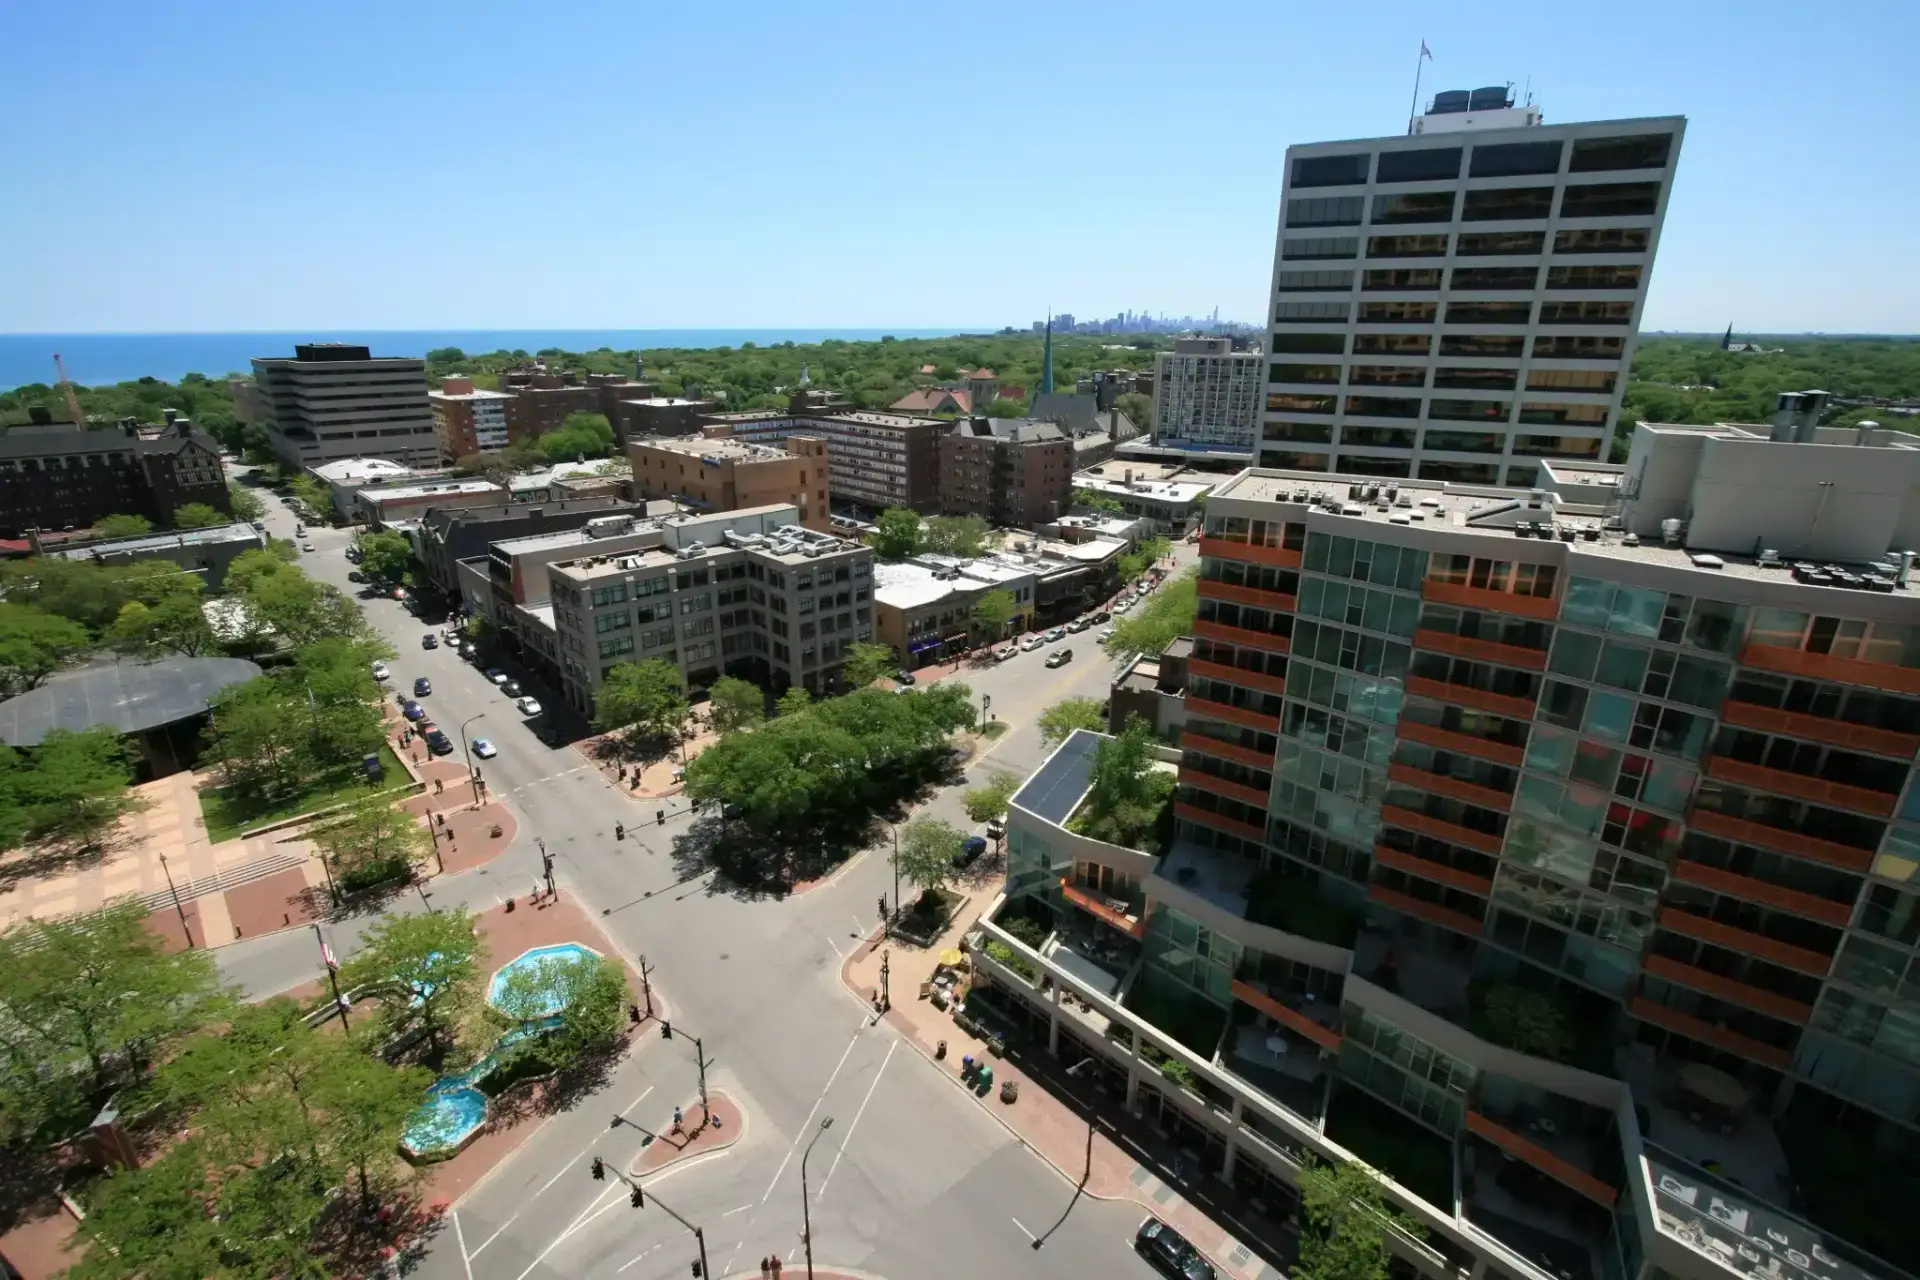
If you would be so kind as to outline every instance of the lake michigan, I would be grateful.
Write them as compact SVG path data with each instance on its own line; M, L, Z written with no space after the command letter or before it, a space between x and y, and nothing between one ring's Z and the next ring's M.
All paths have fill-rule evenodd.
M812 343L828 340L871 341L887 335L905 338L950 336L962 332L991 332L993 327L949 328L770 329L640 329L254 332L250 333L0 334L0 390L33 383L55 384L53 354L61 354L69 376L79 385L108 385L147 376L174 383L190 371L216 378L232 373L250 373L253 357L292 357L295 343L342 342L367 345L375 356L423 356L431 349L455 346L468 353L555 348L571 351L735 347L751 341L763 347L783 342Z

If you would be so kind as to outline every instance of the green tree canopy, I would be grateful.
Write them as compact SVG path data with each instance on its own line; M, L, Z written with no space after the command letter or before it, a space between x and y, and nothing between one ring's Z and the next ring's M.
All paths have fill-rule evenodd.
M981 823L995 820L1005 816L1012 798L1021 785L1020 779L1011 774L995 774L981 785L966 791L963 798L966 812L970 820Z
M231 508L235 519L251 522L262 519L265 513L264 503L250 488L237 484L229 484L229 496Z
M989 418L1000 419L1024 418L1028 412L1027 401L1012 399L997 399L986 406L985 413Z
M956 870L956 861L966 837L959 829L944 821L932 818L916 818L903 825L899 832L898 870L902 878L923 891L937 890L952 879Z
M142 807L130 789L133 775L126 742L110 729L96 728L78 732L54 728L31 753L5 752L0 761L0 836L68 853L94 851L121 817Z
M116 514L103 517L94 524L93 531L104 538L120 538L140 536L151 533L153 529L152 522L145 517L135 514Z
M1019 614L1018 603L1012 591L1002 588L996 588L985 593L974 606L971 615L971 621L975 629L990 640L999 639L1005 634L1006 626Z
M1417 1239L1425 1239L1424 1227L1387 1206L1380 1183L1364 1166L1351 1162L1335 1165L1310 1158L1300 1173L1303 1227L1299 1242L1299 1256L1291 1274L1303 1280L1387 1280L1391 1258L1388 1240L1389 1228L1396 1227Z
M990 529L986 520L976 516L943 516L930 516L926 521L924 551L964 558L975 558L985 550L985 541Z
M766 718L765 695L758 686L744 679L723 676L714 682L709 691L710 716L716 730L723 735L761 724Z
M781 694L776 703L776 715L782 717L806 711L813 703L814 699L804 686L794 685Z
M1089 697L1070 697L1050 705L1041 713L1038 723L1044 745L1052 746L1064 741L1076 730L1083 729L1104 733L1107 728L1107 719L1099 700Z
M432 910L419 915L387 915L376 922L362 939L362 950L342 967L340 980L346 988L389 986L404 994L378 1002L377 1026L382 1043L418 1031L434 1046L444 1047L458 1022L477 998L480 975L478 942L471 913L462 908Z
M1170 542L1164 537L1155 537L1141 541L1134 551L1121 556L1117 564L1118 573L1123 582L1132 582L1143 575L1170 552Z
M1197 608L1197 570L1190 571L1164 584L1133 615L1116 617L1113 624L1113 634L1103 643L1108 653L1122 659L1141 654L1158 655L1174 640L1191 632Z
M1123 507L1119 500L1099 491L1085 488L1074 489L1071 500L1073 507L1094 511L1116 514L1122 513Z
M1156 852L1161 831L1169 819L1169 803L1176 786L1173 774L1154 768L1156 743L1147 720L1134 715L1120 734L1102 739L1094 751L1087 796L1070 827L1081 834L1113 844L1137 849L1153 842L1146 852Z
M369 795L342 813L307 831L322 856L331 863L335 879L353 882L381 879L424 862L433 850L433 837L421 818L395 805L391 796Z
M555 463L602 457L613 451L616 436L604 414L577 411L567 417L560 428L539 437L535 443L545 461Z
M132 599L154 604L172 594L198 595L204 588L199 575L159 560L110 565L91 561L72 561L59 557L35 557L31 559L0 561L0 597L8 604L29 605L77 623L96 636L113 624L122 606Z
M89 637L85 626L28 604L0 601L0 692L10 697L35 688L89 647Z
M365 755L378 749L382 737L378 689L370 674L371 661L388 653L383 644L334 636L296 650L293 663L243 684L226 687L215 696L208 735L209 755L221 764L226 785L242 797L259 800L295 793L314 778L356 766Z
M392 531L362 532L356 541L362 557L361 569L376 581L401 582L416 564L411 544L404 535Z
M596 725L604 730L632 727L645 734L665 735L678 733L688 714L686 679L675 665L661 658L616 664L599 689Z
M179 529L193 529L215 527L231 523L230 518L218 509L206 503L188 503L176 508L173 513L172 526Z
M334 510L331 492L320 480L302 471L289 481L289 488L294 498L308 508L313 518L323 520L329 519Z
M861 689L872 685L875 681L892 675L900 666L892 647L885 644L855 641L848 650L842 670L842 678L850 689Z
M870 537L875 554L881 560L896 561L907 559L925 548L925 535L919 514L907 508L891 507L882 511L875 522L877 531Z
M425 356L428 362L434 364L447 364L460 363L466 360L466 355L460 348L450 346L432 349Z
M218 648L218 642L198 597L181 594L169 596L151 606L137 600L127 602L104 638L109 645L121 652L151 660L168 655L197 657Z
M509 973L491 1002L498 1021L525 1026L551 1015L556 1005L560 1007L560 1024L545 1033L520 1041L516 1051L555 1071L568 1066L583 1055L608 1048L616 1042L627 1023L626 1011L630 996L626 972L620 961L607 957L546 958L534 965L521 965Z

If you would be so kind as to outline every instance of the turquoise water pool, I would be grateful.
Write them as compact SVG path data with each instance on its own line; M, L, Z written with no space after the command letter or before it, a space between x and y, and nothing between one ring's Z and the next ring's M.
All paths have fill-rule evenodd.
M547 991L548 998L537 1016L504 1033L485 1056L462 1072L450 1073L436 1080L424 1102L413 1112L403 1130L400 1145L404 1154L413 1159L439 1159L456 1153L485 1126L489 1101L479 1086L503 1064L514 1047L561 1024L565 998L557 988ZM601 954L581 944L568 943L531 949L493 973L488 986L488 1002L495 1006L507 975L518 970L598 960Z

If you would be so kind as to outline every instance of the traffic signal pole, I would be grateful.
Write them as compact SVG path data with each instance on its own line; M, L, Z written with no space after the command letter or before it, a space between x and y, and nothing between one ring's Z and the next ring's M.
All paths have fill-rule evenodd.
M691 1232L696 1240L699 1256L690 1273L698 1280L711 1275L705 1247L703 1230L690 1222L662 1201L656 1195L653 1199L654 1205L664 1211L685 1229ZM646 1196L641 1183L594 1155L590 1168L595 1180L602 1179L606 1170L611 1168L615 1178L630 1188L632 1206L645 1207Z

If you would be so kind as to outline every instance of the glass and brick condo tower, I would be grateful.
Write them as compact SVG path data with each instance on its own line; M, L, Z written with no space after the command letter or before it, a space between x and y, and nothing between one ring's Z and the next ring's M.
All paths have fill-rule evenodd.
M1542 460L1607 460L1685 127L1680 116L1546 126L1536 106L1514 106L1504 89L1439 94L1407 136L1299 145L1288 148L1270 298L1269 381L1257 465L1493 485L1530 486Z
M1395 1239L1400 1259L1424 1274L1588 1280L1892 1280L1919 1254L1900 1207L1920 1168L1920 684L1920 438L1874 428L1822 430L1789 396L1775 424L1636 428L1626 466L1543 463L1531 492L1256 467L1217 489L1208 503L1169 845L1125 850L1074 831L1099 735L1070 738L1020 790L1010 811L1007 891L985 918L975 962L990 1004L1042 1037L1204 1168L1283 1217L1301 1159L1359 1157L1392 1177L1388 1195L1428 1227L1426 1244Z

